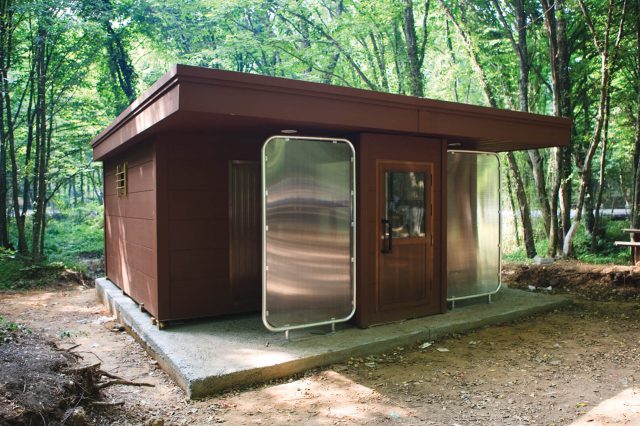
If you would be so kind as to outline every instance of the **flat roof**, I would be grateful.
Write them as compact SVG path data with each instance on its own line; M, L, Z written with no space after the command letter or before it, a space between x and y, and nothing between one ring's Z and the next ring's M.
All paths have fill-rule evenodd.
M461 144L458 148L497 152L569 145L572 123L570 119L400 95L280 78L183 65L176 65L128 107L104 130L92 142L95 160L100 160L155 133L172 130L190 130L257 131L277 133L282 129L295 129L301 134L312 136L329 132L350 133L369 132L444 137Z

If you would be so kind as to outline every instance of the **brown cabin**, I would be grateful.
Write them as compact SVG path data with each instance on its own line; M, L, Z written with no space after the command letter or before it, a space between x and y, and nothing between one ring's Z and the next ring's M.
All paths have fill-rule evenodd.
M124 111L92 142L94 159L104 163L105 205L105 276L160 322L243 313L265 313L265 297L298 297L272 309L291 309L305 296L308 302L322 298L324 309L354 298L326 321L350 320L352 312L341 318L343 309L356 312L353 321L361 327L447 311L447 300L456 300L447 281L473 281L475 273L471 263L481 250L473 242L486 229L475 222L489 216L479 213L478 185L499 187L499 176L494 165L483 166L477 161L452 161L449 151L496 152L568 145L572 123L567 119L285 79L177 65ZM343 144L339 155L353 155L350 167L347 160L326 160L321 168L329 179L353 172L353 201L348 205L307 198L340 191L340 184L317 185L312 179L284 177L268 190L264 147L269 139L283 144L282 164L296 165L309 159L320 162L328 143ZM264 232L281 229L267 222L297 215L296 211L326 228L318 234L299 224L276 238ZM281 198L270 204L264 197L284 184L297 187L297 204L283 212ZM264 265L269 252L281 256L278 263L287 277L286 284L263 288L276 263ZM312 215L330 204L344 209L347 218L336 210L316 220ZM356 287L332 287L331 277L341 275ZM395 223L391 211L409 217L418 225ZM288 245L286 238L304 238L311 246ZM310 285L290 274L314 274ZM338 222L354 227L352 231L336 232ZM499 236L483 238L498 248ZM285 145L291 139L318 143ZM334 294L341 292L348 298L338 302ZM397 199L409 200L398 211ZM456 221L455 229L447 228L447 221ZM484 166L489 175L475 173ZM417 194L401 188L420 188ZM321 150L305 155L305 148ZM331 248L334 240L343 246ZM316 262L338 262L321 266ZM483 292L471 289L471 296ZM264 212L273 207L273 215Z

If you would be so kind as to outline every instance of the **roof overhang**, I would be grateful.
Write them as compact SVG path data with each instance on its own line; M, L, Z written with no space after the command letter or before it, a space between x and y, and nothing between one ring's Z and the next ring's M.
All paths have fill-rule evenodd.
M569 145L572 123L569 119L406 96L272 77L181 65L176 65L124 111L92 141L94 159L99 160L152 134L164 131L188 129L211 129L229 131L242 131L248 129L292 129L321 132L375 132L443 137L460 142L463 148L496 152Z

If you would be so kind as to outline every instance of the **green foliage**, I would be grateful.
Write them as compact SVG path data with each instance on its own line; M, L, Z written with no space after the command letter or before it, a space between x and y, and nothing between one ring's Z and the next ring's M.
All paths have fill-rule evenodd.
M486 105L489 97L482 84L493 90L492 101L500 108L518 109L519 62L514 46L520 28L515 18L517 5L522 3L526 22L529 110L547 115L554 112L554 96L545 13L540 1L530 0L515 3L502 0L412 2L365 0L163 0L44 0L35 2L9 2L14 12L12 50L4 49L11 63L6 80L15 122L15 150L18 186L33 210L34 181L38 175L34 149L29 140L33 133L34 57L41 29L46 32L47 67L47 125L50 157L46 166L47 197L46 252L50 259L77 268L80 258L102 255L102 174L100 165L92 163L89 141L140 93L176 63L180 63L328 83L402 94L410 93L409 52L404 19L407 5L411 6L418 49L422 51L420 70L425 97ZM639 111L640 75L637 52L638 9L629 2L626 28L611 80L611 114L605 172L604 205L619 207L632 203L633 163L636 153L636 119ZM592 136L599 96L600 59L577 1L567 1L559 12L567 19L569 66L574 127L572 173L568 178L575 192L584 153ZM589 254L590 239L581 226L575 243L576 255L583 260L627 262L627 250L612 247L618 223L606 222L604 235L597 241L598 255ZM532 211L541 211L534 189L532 169L527 152L515 155ZM24 266L7 251L0 253L3 274L0 280L18 281L20 274L39 275L42 271ZM607 3L595 0L583 0L598 31L606 24ZM551 150L540 150L548 194L558 171ZM546 231L538 218L533 219L538 254L547 253ZM504 241L505 259L520 259L525 255L514 240ZM26 214L25 239L32 242L33 212ZM595 189L600 161L599 151L593 161L592 181ZM9 222L11 243L16 246L15 218ZM512 208L508 195L503 200L504 209ZM616 22L621 9L617 5L613 18ZM504 166L503 189L508 191ZM7 199L12 203L11 187Z
M8 289L15 288L22 277L21 270L24 267L26 263L16 256L15 252L11 250L0 248L0 289Z
M49 258L61 262L68 267L81 271L85 268L79 260L85 258L98 258L102 256L104 248L103 227L103 206L93 201L80 206L63 210L49 221L48 228L47 251Z
M603 235L597 238L598 247L595 253L591 253L590 249L591 241L591 236L586 233L582 227L580 231L576 236L575 245L576 257L580 260L588 263L603 264L628 264L630 261L630 250L626 247L618 247L614 246L614 241L621 240L628 240L629 235L624 233L621 229L630 227L628 221L604 220Z
M512 246L503 251L502 258L503 262L512 262L529 263L533 261L527 257L526 252L524 246ZM537 253L542 257L547 252L548 246L548 241L543 238L537 238L535 242L536 248Z
M31 288L50 284L61 278L62 273L67 269L85 272L87 267L81 261L88 258L94 259L102 257L104 245L103 228L103 206L95 202L88 202L76 207L64 208L49 217L47 224L47 231L46 250L48 258L42 262L34 263L12 250L0 248L0 290L10 290ZM31 228L27 222L27 231Z
M12 250L0 249L0 290L13 290L37 287L49 284L53 281L57 280L65 269L64 265L60 262L42 262L34 264L27 259L15 254Z
M614 246L614 241L624 240L628 240L628 235L621 230L630 226L627 220L613 220L605 219L603 225L603 234L597 239L598 245L596 253L592 253L590 249L591 243L591 236L585 232L583 226L579 229L574 242L576 259L587 263L600 264L629 264L630 260L630 250L626 247L618 247ZM510 262L533 262L527 257L523 247L511 245L503 254L503 261ZM544 237L536 238L536 248L539 255L543 257L547 254L548 242Z

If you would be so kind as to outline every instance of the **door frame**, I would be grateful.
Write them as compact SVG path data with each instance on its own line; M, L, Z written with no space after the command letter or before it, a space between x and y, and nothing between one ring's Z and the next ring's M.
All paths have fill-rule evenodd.
M446 167L447 139L417 136L370 133L360 133L357 140L358 212L357 240L359 247L358 255L357 308L355 322L359 327L364 327L446 312L447 308L446 295L446 211L446 184L443 171ZM380 311L377 306L378 254L380 247L380 227L377 210L380 203L380 195L378 177L379 162L433 163L433 193L432 197L433 215L433 272L432 299L428 303L428 309L418 309L402 308Z
M433 182L434 166L433 162L400 161L396 160L378 159L376 163L376 223L380 232L386 193L384 174L389 171L406 172L424 172L429 174L429 188L424 188L425 202L429 197L429 212L424 211L425 230L429 221L429 234L422 237L412 237L396 240L396 244L403 245L415 245L417 239L421 239L426 248L426 255L423 259L427 266L425 280L425 297L413 303L409 302L399 302L383 306L381 299L381 269L383 243L381 238L376 238L375 281L375 292L376 308L378 312L406 309L416 310L425 307L425 315L429 314L427 308L429 297L433 286L434 270L436 266L434 259L434 243L433 239L434 229L434 197Z

